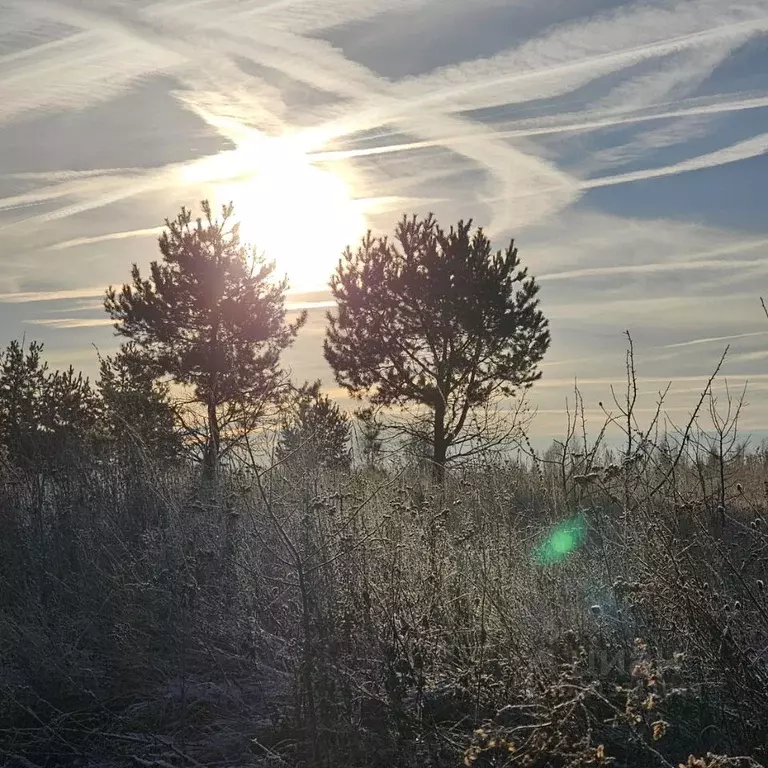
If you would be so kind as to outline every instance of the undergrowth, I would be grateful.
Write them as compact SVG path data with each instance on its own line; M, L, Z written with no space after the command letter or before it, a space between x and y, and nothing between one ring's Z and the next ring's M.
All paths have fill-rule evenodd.
M10 766L420 766L679 766L706 768L765 764L768 725L767 456L736 441L734 403L715 430L700 428L699 417L720 407L706 391L687 426L660 435L661 411L641 426L633 413L631 394L612 418L625 426L626 446L612 451L579 431L579 409L569 420L566 438L543 456L533 452L449 472L443 485L408 467L334 474L287 461L266 471L248 465L222 472L217 482L202 484L194 466L153 466L133 452L74 460L54 474L0 469L0 764Z

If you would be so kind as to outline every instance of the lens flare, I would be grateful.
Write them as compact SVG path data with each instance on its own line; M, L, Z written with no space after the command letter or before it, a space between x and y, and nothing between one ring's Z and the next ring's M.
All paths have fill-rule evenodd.
M577 515L565 521L554 528L536 550L534 557L539 564L550 564L562 561L581 547L586 537L586 523L582 515Z

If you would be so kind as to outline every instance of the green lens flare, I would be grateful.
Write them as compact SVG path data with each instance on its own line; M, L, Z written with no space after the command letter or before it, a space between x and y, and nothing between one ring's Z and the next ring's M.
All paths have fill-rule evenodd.
M583 544L586 534L586 524L582 515L577 515L572 518L559 524L539 546L534 555L536 561L541 564L548 564L560 562L578 549Z

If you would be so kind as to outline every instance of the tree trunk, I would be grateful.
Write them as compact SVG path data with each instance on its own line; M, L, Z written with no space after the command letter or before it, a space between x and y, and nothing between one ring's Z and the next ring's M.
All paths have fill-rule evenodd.
M208 446L207 444L204 465L204 476L209 479L214 479L217 474L219 460L220 438L220 433L215 402L209 401L207 405L208 421Z
M445 431L445 405L441 402L435 409L434 420L433 447L432 465L433 467L433 477L436 482L441 483L444 481L448 446Z
M433 477L435 481L442 484L445 477L445 472L447 448L443 442L441 447L435 446L435 455L433 461Z

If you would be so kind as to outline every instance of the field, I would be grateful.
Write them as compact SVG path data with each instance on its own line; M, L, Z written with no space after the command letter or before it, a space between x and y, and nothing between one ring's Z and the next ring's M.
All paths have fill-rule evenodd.
M629 439L623 450L579 438L579 414L571 414L564 440L541 456L525 454L451 470L442 485L408 464L336 474L286 462L273 468L224 471L216 484L202 483L196 466L152 466L137 450L73 459L69 467L49 476L3 471L0 509L0 764L11 766L409 766L764 765L768 724L768 561L768 454L742 446L736 435L737 403L715 432L702 430L695 419L676 435L658 436L658 418L636 433L629 400Z

